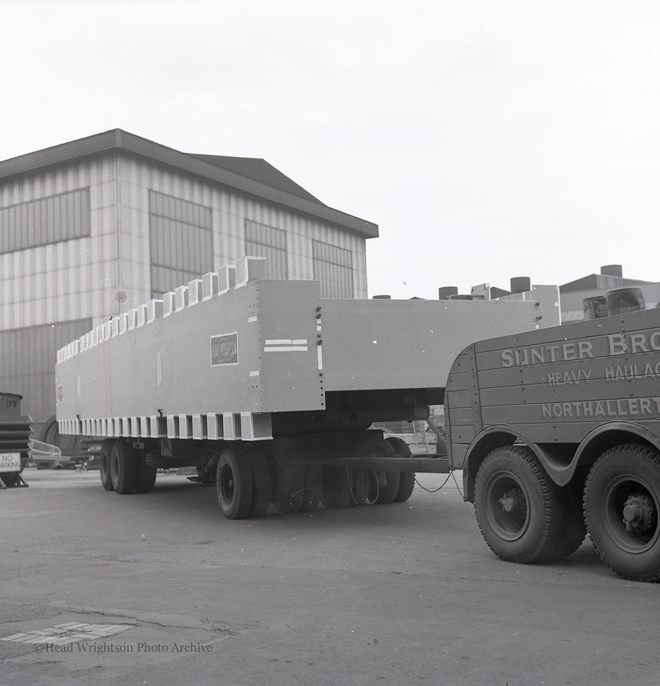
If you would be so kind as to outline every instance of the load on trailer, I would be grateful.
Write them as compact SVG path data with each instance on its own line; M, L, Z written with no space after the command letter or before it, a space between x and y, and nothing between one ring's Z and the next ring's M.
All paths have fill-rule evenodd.
M603 562L622 577L643 581L660 581L660 309L637 311L625 304L635 293L608 292L609 316L540 331L485 340L470 345L454 360L447 384L445 404L450 465L463 471L465 500L474 503L479 527L488 545L501 559L521 563L545 562L564 558L579 548L587 530Z
M124 494L152 490L158 467L196 466L200 481L217 483L219 505L228 519L263 515L272 501L279 512L309 511L320 505L339 508L350 503L402 501L411 496L415 471L447 471L446 459L412 458L404 442L368 428L375 422L427 419L430 405L442 405L447 376L453 359L467 343L488 336L538 328L559 321L556 307L552 316L538 301L321 300L317 281L265 281L265 260L249 256L101 325L58 351L56 371L57 417L61 434L102 437L101 478L104 488Z

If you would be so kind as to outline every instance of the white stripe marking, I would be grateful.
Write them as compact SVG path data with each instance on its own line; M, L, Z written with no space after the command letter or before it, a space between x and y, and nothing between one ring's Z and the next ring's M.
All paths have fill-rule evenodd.
M247 319L248 323L253 323L258 321L258 317L256 316L252 316Z
M308 352L308 346L296 346L290 345L292 346L272 346L264 348L264 352L288 352L293 351Z
M258 371L250 371L249 376L252 377L256 377L260 376L260 371L256 370Z
M317 351L318 369L321 370L323 369L322 348L320 344L318 347L317 345Z

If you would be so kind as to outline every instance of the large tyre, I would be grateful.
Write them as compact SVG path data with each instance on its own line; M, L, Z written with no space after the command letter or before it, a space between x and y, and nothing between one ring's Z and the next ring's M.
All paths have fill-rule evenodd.
M113 441L111 440L104 440L101 446L99 462L100 460L100 478L103 488L107 491L113 491L114 487L112 482L111 465L111 457Z
M217 470L216 483L219 506L225 517L229 519L239 519L247 517L251 509L253 496L253 483L251 463L247 452L233 449L225 449L220 456Z
M589 532L597 552L605 564L620 576L631 580L651 582L660 580L660 456L657 451L642 445L628 444L614 447L607 451L596 461L589 474L585 489L584 502L585 516Z
M396 501L401 487L401 476L407 473L393 472L385 472L386 485L379 490L376 502L379 504L389 504ZM413 487L414 485L414 474L411 473L413 477Z
M138 453L136 451L136 491L139 493L147 493L153 491L157 476L157 468L148 464L146 460L146 454L142 451Z
M111 479L113 488L117 494L129 494L135 491L137 484L137 460L133 450L128 444L121 440L116 440L112 442L111 457Z
M394 502L405 502L411 497L416 483L414 472L399 472L399 484L397 492L394 498ZM412 454L407 443L398 437L392 436L385 439L392 447L397 455L401 457L411 457Z
M293 476L291 487L287 494L276 498L274 502L274 506L277 512L281 514L296 514L300 512L303 505L305 494L304 472L300 470Z
M347 507L351 498L351 483L349 471L345 468L329 467L322 468L322 485L321 502L326 509L337 509Z
M269 459L268 455L254 448L250 458L253 482L253 490L252 505L249 512L249 517L263 517L267 512L271 503L272 493L272 483Z
M475 486L475 508L478 525L487 544L502 560L527 564L547 561L556 558L563 523L561 499L558 488L543 471L530 449L522 446L504 446L494 450L486 456L478 471Z

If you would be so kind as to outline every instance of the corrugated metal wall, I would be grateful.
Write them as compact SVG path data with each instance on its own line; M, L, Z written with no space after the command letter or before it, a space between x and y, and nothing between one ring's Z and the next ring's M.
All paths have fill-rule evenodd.
M354 293L352 256L351 251L314 240L313 248L314 278L321 283L321 298L352 298Z
M81 190L63 193L40 199L0 208L0 253L6 253L78 238L90 235L91 216L90 209L89 187Z
M242 196L235 192L219 188L200 180L185 176L169 169L159 168L137 159L121 158L121 172L120 195L126 219L122 220L122 225L131 224L148 233L149 222L148 201L149 191L154 191L212 208L214 259L214 267L219 267L244 255L246 251L246 221L286 232L286 266L288 279L314 279L313 239L342 248L352 253L353 290L352 297L367 298L366 263L366 240L357 234L302 214L296 215L291 211L248 196ZM143 284L149 279L150 267L148 261L136 267L141 276L134 279L134 286L141 289L146 299L151 292ZM122 261L123 266L137 252L137 246ZM336 286L344 290L345 285L343 281ZM328 278L335 278L329 273Z
M151 291L153 297L158 297L182 284L213 270L213 250L212 209L206 206L150 190L149 195L150 258Z
M266 257L266 279L286 280L288 276L287 241L287 235L285 231L245 219L245 254L249 256Z
M41 219L50 218L54 226L46 228L45 237L60 235L60 242L0 254L0 331L93 317L103 318L118 313L118 258L116 170L116 155L96 160L88 160L0 184L0 211L16 206L26 207L30 204L35 207L41 198L66 197L56 211L41 213ZM30 239L30 223L25 226L26 242ZM88 231L89 235L72 239L78 233ZM89 218L85 220L82 213L87 213Z
M11 331L0 332L0 387L3 392L23 394L22 411L31 416L34 421L40 423L55 414L55 386L54 369L57 350L76 338L89 331L92 325L91 318L70 322L32 327Z

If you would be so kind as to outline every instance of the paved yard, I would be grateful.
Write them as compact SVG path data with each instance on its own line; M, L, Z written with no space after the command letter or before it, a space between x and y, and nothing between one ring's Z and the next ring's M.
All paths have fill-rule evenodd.
M31 487L0 492L1 551L0 556L0 640L0 660L0 685L9 686L40 684L124 684L244 686L359 686L368 684L531 685L660 684L657 632L660 586L620 581L601 566L588 542L565 563L535 568L501 562L488 551L480 536L470 506L463 503L452 480L435 495L417 489L408 503L286 516L273 514L258 520L227 521L219 513L214 489L193 484L180 476L162 475L152 494L121 496L101 490L97 474L29 470L24 474ZM445 477L425 474L420 481L430 489L442 484Z

